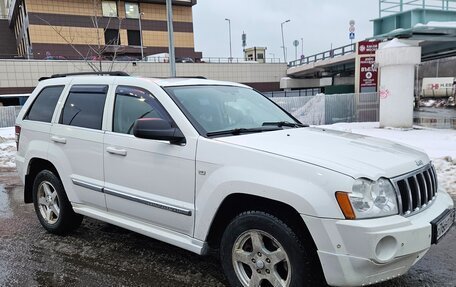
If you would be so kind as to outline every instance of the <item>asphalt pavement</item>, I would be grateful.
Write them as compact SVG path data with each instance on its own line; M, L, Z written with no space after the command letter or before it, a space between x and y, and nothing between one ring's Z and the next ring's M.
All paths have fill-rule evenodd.
M0 170L0 286L165 286L228 286L217 258L211 257L203 257L153 239L96 220L85 218L81 227L71 234L64 237L49 234L42 228L37 219L32 205L23 203L23 189L15 172L10 170ZM424 258L420 261L404 276L375 287L398 286L456 286L456 228L453 229L443 241L432 248Z

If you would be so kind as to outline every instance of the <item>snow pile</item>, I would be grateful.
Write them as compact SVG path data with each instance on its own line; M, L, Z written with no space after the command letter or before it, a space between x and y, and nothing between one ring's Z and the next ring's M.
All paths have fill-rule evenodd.
M15 160L16 148L14 128L0 128L0 168L15 168Z
M408 130L400 129L392 129L388 128L382 129L379 128L379 122L375 123L340 123L332 125L320 126L329 129L366 135L385 139L401 143L425 151L433 161L437 171L439 180L439 184L452 194L456 196L456 130L436 129L417 127Z
M439 22L435 21L431 21L426 24L419 23L414 26L415 27L430 27L447 28L456 28L456 22L452 21L441 21Z

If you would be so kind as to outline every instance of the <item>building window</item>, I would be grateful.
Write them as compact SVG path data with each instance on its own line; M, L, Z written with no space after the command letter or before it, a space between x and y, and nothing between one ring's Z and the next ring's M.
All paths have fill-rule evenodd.
M102 1L102 12L104 17L117 17L118 15L117 9L117 5L116 1Z
M105 32L105 45L121 45L119 30L115 29L106 29Z
M257 59L262 60L264 59L264 54L260 53L257 54Z
M139 7L138 3L132 3L126 2L125 4L126 18L139 19Z
M131 46L139 46L141 45L140 36L140 32L135 30L128 30L127 33L128 41L128 45Z

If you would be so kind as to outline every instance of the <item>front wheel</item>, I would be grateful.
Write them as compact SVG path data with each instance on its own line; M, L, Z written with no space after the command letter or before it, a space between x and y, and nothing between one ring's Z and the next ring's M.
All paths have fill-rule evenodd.
M284 286L311 286L324 285L322 281L318 282L313 277L320 272L315 272L315 263L311 252L315 252L310 244L304 244L286 223L271 215L263 212L252 211L243 213L234 219L228 226L223 235L220 248L221 262L227 278L232 286Z
M33 188L33 200L36 214L41 224L48 232L61 235L71 231L79 227L84 217L75 213L67 197L62 183L58 177L52 172L47 170L43 170L35 177Z

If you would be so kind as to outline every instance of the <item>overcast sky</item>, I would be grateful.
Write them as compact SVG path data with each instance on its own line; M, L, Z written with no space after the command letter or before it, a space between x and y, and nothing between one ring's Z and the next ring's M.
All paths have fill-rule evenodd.
M231 18L233 57L243 57L241 35L244 30L247 35L247 47L260 46L267 47L267 57L271 59L272 55L283 59L281 32L281 22L290 19L292 22L284 24L285 45L288 49L287 60L292 60L295 56L295 49L292 41L304 39L304 55L309 55L331 49L331 42L335 48L351 43L348 37L349 20L356 20L356 39L360 40L372 36L373 26L371 20L378 17L378 0L225 0L198 0L197 5L193 7L194 18L195 50L203 52L203 57L229 57L229 47L228 22L224 18ZM298 48L298 58L301 53L301 44Z

